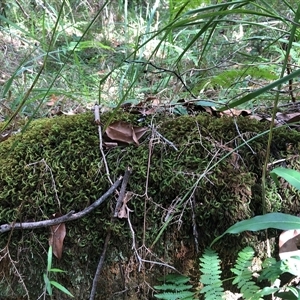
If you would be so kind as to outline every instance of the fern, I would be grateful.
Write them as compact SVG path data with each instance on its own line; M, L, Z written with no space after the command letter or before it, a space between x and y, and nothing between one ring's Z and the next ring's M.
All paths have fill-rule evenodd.
M181 275L173 274L169 274L160 280L165 282L165 283L159 286L154 286L155 289L160 291L164 291L165 292L154 295L155 297L159 299L172 300L190 300L194 299L195 292L188 291L192 288L192 285L188 285L189 279L190 281L189 277Z
M205 286L199 292L205 294L205 299L208 300L222 299L224 292L224 290L222 286L222 282L220 278L221 271L220 268L220 260L218 255L213 249L207 248L204 253L200 260L200 270L202 274L200 278L200 282Z
M266 280L270 281L270 282L272 285L275 281L283 272L280 268L280 267L282 263L281 261L276 261L276 259L271 257L272 258L266 258L262 265L262 271L258 279L259 281Z
M254 251L251 247L247 247L238 253L238 258L235 265L231 270L236 276L232 283L237 285L246 300L255 300L262 299L259 292L260 290L259 288L252 279L252 273L250 269L251 268L252 260L254 256Z

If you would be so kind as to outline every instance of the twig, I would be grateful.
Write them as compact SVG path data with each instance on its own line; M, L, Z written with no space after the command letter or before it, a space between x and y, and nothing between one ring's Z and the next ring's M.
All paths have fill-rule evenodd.
M159 138L161 138L163 140L177 151L178 151L177 147L175 146L173 142L172 142L167 139L155 129L153 125L148 125L149 128L151 128L151 130L155 132L155 134L159 136Z
M195 243L196 251L197 255L199 252L199 244L198 240L199 236L198 234L196 221L195 206L195 198L194 193L189 199L191 207L192 214L192 218L193 234Z
M81 218L85 216L91 212L106 200L118 187L120 185L123 178L124 177L120 176L115 183L111 186L109 190L105 193L97 200L92 204L83 210L77 213L73 211L71 211L65 215L54 219L34 222L15 223L9 224L4 224L0 226L0 233L8 232L9 231L13 229L32 229L37 228L46 227L59 224L65 222L76 220Z
M30 300L30 298L29 293L27 289L24 281L22 276L19 272L14 261L12 260L9 250L7 245L4 249L0 250L0 253L3 252L5 253L2 255L0 255L0 262L3 258L4 260L6 256L8 257L9 261L12 265L14 271L14 275L17 275L19 279L18 280L18 281L22 286L25 292L23 296L24 297L26 296L27 299Z
M250 150L252 153L253 154L255 155L256 153L252 148L243 137L241 133L240 132L238 125L236 121L236 118L233 118L236 129L239 135L242 140Z
M121 207L122 203L124 199L127 186L127 184L129 179L130 173L131 175L132 169L129 167L127 167L127 170L125 172L121 187L119 194L118 200L117 201L115 210L114 215L114 217L117 217Z
M128 218L127 216L127 218L128 222L132 237L132 249L133 249L137 259L139 263L139 271L141 270L143 261L145 263L156 264L162 266L167 267L179 273L180 273L176 268L172 266L165 263L157 262L158 261L153 261L142 259L137 250L135 240L135 233L132 226L130 219L130 214L131 210L127 207L126 206Z
M101 272L102 267L104 262L105 257L108 245L111 235L111 230L109 230L105 240L103 250L97 267L95 275L93 281L92 289L90 295L89 300L94 300L96 294L96 290L98 278Z
M111 185L113 184L113 183L110 177L110 174L104 151L103 150L102 130L101 126L100 115L100 106L96 104L94 107L94 110L95 122L98 126L99 142L99 146L103 161L108 179Z
M31 163L26 165L26 167L31 166L33 166L37 164L41 163L45 165L45 169L46 171L49 170L51 178L52 184L53 189L55 194L55 197L58 203L59 211L61 211L61 204L60 200L58 196L58 194L54 177L52 170L45 160L46 159L43 159L37 162Z
M91 291L89 300L94 300L96 294L96 290L98 278L100 275L101 271L104 261L108 245L111 235L111 231L110 228L106 237L102 253L99 261L93 281L92 289ZM129 166L125 172L121 187L114 214L114 217L117 217L121 206L125 196L126 189L130 174L131 174L132 170ZM111 219L111 223L114 223L116 219L112 218Z
M156 65L149 61L131 60L125 60L126 63L137 63L145 65L149 65L158 70L160 71L156 72L150 72L153 73L162 73L164 72L173 74L182 84L187 91L194 99L197 98L193 93L188 87L185 83L180 74L179 75L176 71L167 69L162 67L160 67Z

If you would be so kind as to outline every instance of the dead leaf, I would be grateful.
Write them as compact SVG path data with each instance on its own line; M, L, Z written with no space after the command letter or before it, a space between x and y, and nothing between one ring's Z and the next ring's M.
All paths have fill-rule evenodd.
M150 96L152 95L148 96L145 100L145 103L151 102L152 106L159 106L160 104L160 100L155 96Z
M281 233L279 237L279 255L280 259L286 259L292 256L300 256L300 249L299 251L298 247L300 244L300 230L289 230Z
M135 143L136 145L140 145L139 144L138 140L143 136L148 129L147 127L138 127L132 126L132 124L122 121L116 121L109 125L105 131L108 137L112 140L128 143L128 144Z
M118 214L118 218L128 218L128 213L126 212L131 211L133 210L131 210L127 207L127 203L131 200L133 193L131 192L126 192L126 193L122 202L122 206L119 211Z
M58 96L54 95L52 95L51 94L50 101L49 101L45 104L49 107L54 106L59 99Z
M54 255L59 259L61 259L62 255L63 246L63 242L66 234L66 227L64 223L61 223L56 225L50 226L50 230L49 245L52 246L52 250ZM52 216L52 220L54 218L60 217L62 215L59 213L57 213Z
M250 110L243 110L233 109L230 109L226 110L222 112L221 111L221 115L225 115L234 117L235 116L246 116L251 115L252 111Z
M292 123L299 122L300 120L300 113L296 112L298 113L290 113L288 114L284 113L280 113L280 112L276 114L276 118L281 121L283 121L287 123Z

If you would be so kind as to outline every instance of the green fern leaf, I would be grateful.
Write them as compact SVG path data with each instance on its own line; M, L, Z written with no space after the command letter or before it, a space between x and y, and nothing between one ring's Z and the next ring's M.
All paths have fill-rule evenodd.
M272 285L278 277L283 273L281 269L280 270L281 262L282 261L276 261L276 259L271 257L272 258L266 258L263 263L262 266L263 269L259 277L258 278L259 281L264 280L269 280Z
M155 289L159 291L165 291L165 292L154 295L155 297L159 299L176 300L178 299L183 300L192 300L195 294L194 292L188 291L188 290L192 288L192 285L187 285L186 283L190 280L189 277L181 275L175 274L170 274L158 280L160 281L164 281L165 283L159 286L154 286Z
M213 249L207 248L204 253L200 260L200 270L202 274L200 278L200 282L204 285L200 292L205 295L205 299L208 300L222 299L224 291L220 277L221 272L220 265L220 260L218 255Z
M254 251L251 247L247 247L238 253L238 258L235 265L231 270L236 276L234 280L233 279L233 284L237 284L238 287L243 295L244 298L250 300L257 300L261 299L259 292L260 290L259 288L252 279L252 273L250 269L254 255Z
M158 286L154 286L155 289L158 290L181 291L187 290L192 288L193 287L192 285L188 285L180 284L181 285L173 284L165 284Z
M168 292L160 294L154 295L157 299L174 300L181 300L185 299L185 300L189 299L193 299L194 293L189 291L185 291L177 293Z

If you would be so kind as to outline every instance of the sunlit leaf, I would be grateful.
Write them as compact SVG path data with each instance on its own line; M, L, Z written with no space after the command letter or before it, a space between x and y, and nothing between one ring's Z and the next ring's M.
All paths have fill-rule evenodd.
M300 229L300 218L292 215L281 213L269 213L264 215L254 217L250 219L244 220L236 223L229 228L221 235L213 240L212 245L226 234L237 234L246 231L254 231L263 230L271 228L282 230L289 230Z
M52 295L52 289L50 281L47 275L44 273L43 276L45 284L46 289L49 295Z
M277 176L284 178L285 180L297 189L300 190L300 172L292 169L289 169L280 167L273 169L270 173L271 177L273 178L276 183L278 183Z
M50 281L50 282L52 285L66 294L72 297L74 297L66 288L57 282L55 281Z

